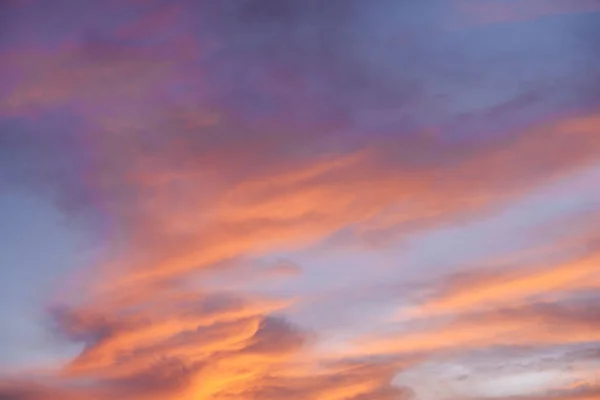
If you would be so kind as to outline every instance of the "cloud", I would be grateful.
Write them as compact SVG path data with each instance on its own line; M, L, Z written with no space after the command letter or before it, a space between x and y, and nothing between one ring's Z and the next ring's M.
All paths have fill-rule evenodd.
M392 386L392 377L400 366L396 363L376 363L364 361L341 362L320 366L301 360L306 336L281 317L263 316L226 323L219 323L186 331L173 330L171 337L162 339L155 337L153 345L143 341L129 342L118 351L113 348L112 354L103 343L104 338L94 342L65 370L67 382L74 379L73 373L89 382L84 390L55 389L41 384L37 390L27 389L25 383L16 383L13 388L2 389L2 393L9 398L44 400L63 398L84 399L102 399L117 396L143 400L164 398L201 399L303 399L308 397L323 399L375 399L380 400L406 398L408 391ZM112 330L112 337L123 334L123 328ZM89 329L92 338L97 336L93 327Z
M172 109L156 115L158 121L169 121L173 136L149 135L152 121L144 121L141 133L110 128L116 121L99 119L107 135L86 135L101 157L87 178L98 203L119 223L120 235L114 238L122 250L113 252L114 260L100 267L90 292L89 305L57 313L62 328L71 339L87 344L83 352L64 369L65 378L94 380L102 393L145 399L192 395L198 398L276 398L315 393L315 398L392 398L405 392L391 386L392 372L364 380L348 377L354 383L306 372L299 381L279 376L279 370L296 375L294 359L301 354L302 338L271 319L270 313L284 311L289 303L278 300L262 302L188 295L181 291L187 280L236 257L257 256L275 250L300 247L317 242L349 226L361 236L388 229L387 233L412 234L419 228L431 228L496 207L527 191L590 165L597 158L598 144L591 133L598 127L596 115L577 117L519 133L517 139L492 148L460 149L464 157L444 159L442 144L419 139L393 139L362 151L319 157L305 155L294 159L292 150L301 140L279 141L281 153L266 156L262 164L255 165L256 154L266 154L272 149L269 135L257 134L255 143L235 144L238 136L231 134L211 143L209 135L223 131L208 126L194 132L172 122ZM441 329L440 334L423 332L362 350L371 353L421 352L472 345L503 344L492 339L498 332L525 327L529 317L508 315L483 327L469 320ZM47 144L33 140L16 144L18 149L47 148ZM577 339L571 332L546 338L552 343ZM420 153L418 166L409 153ZM54 157L43 161L55 164Z
M101 300L75 307L54 309L55 330L69 340L86 344L83 352L64 367L60 375L69 387L80 381L88 382L88 388L81 391L81 395L99 399L123 396L135 399L175 398L214 399L311 398L334 399L357 398L388 399L406 395L406 390L393 386L392 379L395 371L403 366L396 361L339 360L320 363L319 357L310 356L312 335L301 330L276 313L287 305L278 299L264 299L225 293L197 293L156 289L132 302L105 302ZM42 386L39 394L31 395L35 400L54 395L52 389Z
M406 366L395 355L458 351L498 345L519 346L597 341L597 321L580 306L505 304L494 311L459 314L475 304L522 300L586 278L595 271L595 259L541 271L480 277L442 290L423 310L458 311L455 321L424 321L434 327L359 344L358 359L333 354L317 354L311 344L320 337L293 324L289 307L302 299L273 298L244 292L226 293L210 278L224 269L241 279L255 275L235 262L311 246L343 231L350 232L352 244L363 241L382 246L431 229L488 215L528 193L593 166L600 156L600 116L588 97L576 97L577 109L562 113L530 111L550 92L533 90L534 96L501 96L480 113L481 92L454 106L439 100L449 93L487 84L496 59L479 51L493 40L463 45L430 42L440 18L441 1L415 7L385 0L368 9L359 2L250 1L233 8L209 6L207 1L169 9L126 4L124 8L139 18L99 18L97 36L82 29L87 13L77 8L78 21L70 39L65 39L56 23L42 26L33 36L47 32L60 37L59 44L17 44L0 49L8 62L0 67L10 79L0 82L0 183L3 188L23 184L44 195L48 193L71 215L102 222L106 254L98 265L90 266L90 279L82 283L83 295L51 309L55 332L66 340L84 345L81 353L56 373L50 386L42 382L33 390L27 380L8 389L6 396L36 400L60 398L89 399L237 399L396 400L410 397L410 390L393 385L394 376ZM512 128L482 140L453 134L464 115L494 116ZM540 118L529 125L509 120L515 107ZM20 32L45 11L33 8L12 32ZM295 265L280 265L263 274L298 276ZM441 67L453 59L463 70ZM551 47L552 56L562 55L561 48ZM407 29L394 30L399 18ZM500 58L505 62L512 53L505 50ZM389 357L373 362L373 353ZM586 69L577 66L570 77ZM561 322L565 329L549 330Z
M597 312L598 305L596 296L585 300L568 299L563 302L530 303L478 312L463 312L451 317L424 320L391 334L361 339L346 351L352 354L425 354L433 359L469 353L474 350L498 347L513 348L526 352L537 346L550 346L592 344L600 340L597 334L598 323Z
M521 271L517 268L501 270L485 274L464 274L456 278L440 293L434 294L432 299L419 306L417 313L430 314L449 313L464 311L471 309L484 308L500 304L511 304L546 296L553 296L574 292L595 289L599 283L596 278L598 261L596 253L584 257L549 267L525 268Z

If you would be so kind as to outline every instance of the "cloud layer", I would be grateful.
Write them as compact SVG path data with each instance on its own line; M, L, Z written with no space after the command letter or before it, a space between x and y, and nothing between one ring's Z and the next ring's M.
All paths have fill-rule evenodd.
M531 226L531 252L539 258L490 268L455 268L453 259L420 273L417 280L401 277L408 266L395 265L393 272L382 272L374 257L446 229L472 226L504 211L525 199L594 169L600 159L600 99L598 92L600 57L590 38L599 25L595 2L575 2L568 7L553 1L535 1L522 10L515 2L434 1L420 4L392 1L251 1L107 2L84 6L72 1L58 1L51 11L37 1L10 1L2 6L7 22L0 33L0 189L23 189L50 200L80 225L95 232L105 251L97 265L83 266L76 290L65 290L47 304L50 329L60 340L81 345L80 355L48 372L33 372L0 380L0 399L49 399L388 400L441 398L430 389L404 383L402 376L415 371L428 381L422 365L451 362L473 366L469 376L480 376L472 357L485 351L496 369L503 361L497 351L542 359L558 351L562 373L571 368L572 387L555 387L550 380L538 392L504 396L499 389L480 393L461 380L442 398L513 399L597 399L599 386L593 381L598 359L574 351L582 346L598 349L598 248L595 227L598 193L585 189L574 193L593 203L585 218L567 213L556 228L573 234L553 236ZM316 257L341 248L365 261L350 287L339 287L348 270L334 265L317 273L324 285L310 280L310 267L294 261L271 262L271 258L306 252ZM302 324L300 315L325 315L336 301L358 322L339 335ZM376 309L393 308L392 318L377 318L360 309L371 295Z

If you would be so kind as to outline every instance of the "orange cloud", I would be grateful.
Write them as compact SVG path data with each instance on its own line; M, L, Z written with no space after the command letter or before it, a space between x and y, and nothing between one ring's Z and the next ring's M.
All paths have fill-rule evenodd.
M417 307L415 311L417 315L431 315L460 312L503 305L519 304L540 296L552 297L572 291L583 290L591 290L597 288L600 283L598 275L600 258L596 253L580 259L545 268L513 269L470 277L468 273L461 279L455 280L451 287L447 287L442 293L435 295L433 299Z
M440 166L434 161L420 168L391 161L388 152L378 148L322 160L276 161L259 172L237 179L220 170L208 175L210 163L200 158L172 167L169 159L143 151L143 146L133 146L142 136L121 137L113 135L101 139L113 158L128 155L132 169L122 177L119 169L105 169L98 186L119 199L113 210L127 233L125 250L115 254L115 263L100 267L100 281L92 285L91 297L82 305L57 314L62 329L72 339L86 344L85 350L64 369L63 376L69 379L93 379L103 389L131 398L231 399L306 398L329 400L359 398L388 399L404 393L389 383L398 367L377 366L373 373L346 371L305 373L294 379L285 377L296 373L303 354L306 337L283 320L271 316L286 309L288 301L194 295L193 287L181 292L189 278L218 267L222 261L315 243L344 228L353 227L366 233L400 207L405 212L391 216L386 226L395 229L410 226L405 232L413 232L415 226L436 226L460 216L476 213L591 164L600 152L600 141L592 134L600 124L596 114L557 122L546 127L523 132L520 138L501 147L471 150L465 154L465 159ZM362 355L431 352L496 345L527 345L541 342L555 344L600 340L595 332L570 323L564 330L551 331L553 314L536 314L518 310L460 318L452 324L363 345L358 351ZM570 280L581 280L594 271L593 261L556 271L517 278L510 284L482 284L467 295L460 293L444 299L447 307L463 308L470 304L526 295L536 288L550 290ZM233 171L245 168L232 161ZM438 152L436 145L422 151Z
M184 165L181 171L166 164L170 159L156 159L150 172L132 170L134 175L126 183L133 186L136 200L135 205L125 202L114 212L124 221L131 221L134 235L127 239L147 248L143 257L117 269L132 268L132 264L141 264L122 280L136 286L139 280L169 279L242 255L258 255L275 249L296 248L321 240L344 228L354 229L361 237L383 232L387 236L433 227L462 218L468 218L510 201L522 193L549 183L589 166L600 153L600 143L594 134L600 124L598 117L593 114L569 119L521 133L518 140L493 148L467 152L464 160L439 167L434 162L417 169L401 163L387 165L388 152L377 148L324 161L307 160L291 164L283 160L277 160L265 171L238 181L219 172L208 176L207 171L220 171L202 161L202 153L192 166ZM402 143L385 143L392 150ZM428 151L435 155L437 145L433 145ZM155 174L164 177L157 181L150 177ZM235 164L229 166L237 170L244 166ZM178 195L177 188L186 188ZM282 172L272 172L279 167Z
M120 396L143 400L172 398L183 399L299 399L310 398L326 400L367 399L385 400L403 398L409 394L405 389L394 387L391 382L394 375L403 365L396 362L338 361L334 363L319 365L302 357L307 337L281 318L265 316L241 317L230 322L214 322L185 330L180 326L172 326L168 336L166 328L150 333L147 319L136 317L119 321L110 321L101 317L88 319L62 313L59 318L64 330L72 335L86 336L87 346L82 354L66 367L63 379L72 380L86 378L93 383L84 391L48 387L40 384L39 389L31 390L20 385L0 390L0 395L5 393L37 400L54 400L59 398L88 399L102 399ZM207 307L183 308L182 314L191 313L198 315L227 315L230 301L222 298Z
M519 348L525 347L591 344L600 341L599 332L600 321L597 317L597 301L577 303L573 305L557 303L536 303L472 313L465 313L449 318L420 321L422 328L414 328L386 336L361 339L343 353L368 355L411 354L427 354L431 357L442 357L446 355L465 353L474 350L501 346Z
M486 213L527 193L592 165L600 156L600 117L594 112L558 119L480 146L449 145L441 138L402 131L395 139L377 139L361 152L342 146L334 152L325 143L336 135L328 131L306 132L271 121L243 121L225 106L186 106L152 102L153 87L172 84L173 64L153 55L131 53L125 48L74 46L50 58L45 54L19 54L12 61L26 78L0 105L1 112L13 115L30 114L32 109L66 106L81 107L86 120L76 137L93 149L93 168L81 179L95 191L101 208L117 222L109 248L110 261L99 265L84 299L54 313L59 329L69 340L85 344L84 350L57 374L62 382L57 390L41 385L39 389L12 388L15 397L36 400L125 398L129 399L234 400L389 400L409 397L409 391L392 385L393 376L405 366L393 361L353 360L333 354L311 354L311 337L279 315L285 313L293 300L217 294L218 288L194 288L194 280L203 278L227 261L311 245L347 228L356 234L357 240L406 235ZM359 356L443 352L497 345L563 344L599 341L598 323L580 309L524 308L458 316L455 322L359 344ZM519 299L585 281L596 271L596 258L573 265L513 277L508 281L483 282L468 292L456 290L444 294L423 308L426 312L463 310L480 303ZM61 149L47 160L50 165L66 153ZM89 114L85 108L95 106L101 111ZM322 365L321 358L336 360ZM195 57L183 51L181 57Z

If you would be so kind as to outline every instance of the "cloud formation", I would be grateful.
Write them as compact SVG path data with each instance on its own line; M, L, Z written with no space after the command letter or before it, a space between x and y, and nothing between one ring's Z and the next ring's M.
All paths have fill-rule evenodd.
M97 265L87 266L77 292L64 293L47 308L52 330L60 339L83 346L79 355L48 374L21 376L0 385L0 399L64 399L381 400L426 398L415 389L397 384L396 376L416 366L499 347L522 350L598 344L597 298L588 293L598 288L598 257L593 249L569 262L465 274L445 281L424 273L431 289L405 321L373 321L365 314L355 332L335 338L294 321L298 307L308 307L317 315L325 305L308 296L272 293L263 286L278 285L277 276L300 285L306 271L301 263L270 264L270 258L301 251L315 251L343 236L343 245L384 251L440 229L485 219L528 196L595 167L600 159L600 102L591 88L598 83L599 55L568 25L557 31L551 22L523 26L522 42L503 42L500 28L476 28L463 17L474 10L459 1L411 5L401 2L254 0L242 2L114 2L86 7L67 1L57 3L53 15L39 2L10 2L3 6L11 20L1 38L0 123L0 189L23 188L52 200L68 215L96 232L105 251ZM595 398L593 385L547 392L546 398ZM477 4L476 19L497 23L488 19L488 5ZM321 274L334 287L340 273L333 268ZM526 19L549 12L547 6L531 7ZM462 29L448 31L448 14ZM571 13L572 8L550 9L555 14ZM391 302L402 298L398 293L382 296ZM594 11L591 2L574 9Z

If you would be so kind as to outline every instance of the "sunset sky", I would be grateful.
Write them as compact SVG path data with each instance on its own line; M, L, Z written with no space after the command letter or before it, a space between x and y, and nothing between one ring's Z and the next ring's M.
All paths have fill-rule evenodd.
M600 0L0 0L0 400L600 400Z

